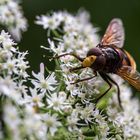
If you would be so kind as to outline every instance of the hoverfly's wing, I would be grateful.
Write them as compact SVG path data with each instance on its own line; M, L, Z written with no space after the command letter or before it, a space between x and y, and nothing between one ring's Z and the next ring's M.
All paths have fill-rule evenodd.
M125 54L126 54L128 59L130 63L131 68L134 70L136 70L136 64L134 58L129 54L131 53L129 53L125 50L124 49ZM124 63L123 65L125 65Z
M121 19L116 18L112 20L111 21L108 26L106 31L101 41L101 46L104 46L102 47L110 45L114 45L119 48L122 48L124 43L124 37L125 39L123 24L121 20Z
M135 87L139 92L140 90L140 73L135 70L130 66L124 66L118 70L117 74L125 80L130 84Z

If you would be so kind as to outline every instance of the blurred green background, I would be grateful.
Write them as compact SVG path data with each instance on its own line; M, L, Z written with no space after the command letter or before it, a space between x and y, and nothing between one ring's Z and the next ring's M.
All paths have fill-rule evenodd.
M43 58L42 54L46 55L46 51L41 49L39 45L43 45L47 46L47 38L45 30L42 29L42 27L34 24L35 19L36 15L41 15L53 10L66 10L70 12L75 13L77 12L79 8L83 7L85 9L90 12L91 18L91 22L95 25L101 29L99 33L101 37L102 36L108 24L111 19L117 17L122 19L124 24L126 37L124 48L131 53L134 58L136 61L138 68L139 72L140 70L140 17L140 0L131 0L133 1L127 0L23 0L22 4L25 15L25 16L28 20L29 24L29 27L27 32L23 34L23 38L20 44L19 45L22 51L28 50L30 54L29 56L28 54L28 60L30 61L31 69L35 71L38 71L40 62L43 62L52 69L55 66L53 64L49 62L46 58Z

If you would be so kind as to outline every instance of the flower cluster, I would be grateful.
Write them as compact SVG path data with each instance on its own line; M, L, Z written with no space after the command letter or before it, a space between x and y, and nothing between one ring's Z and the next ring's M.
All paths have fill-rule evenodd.
M44 66L42 63L40 67L40 71L37 75L33 72L34 79L30 79L30 78L26 71L29 66L28 62L25 58L28 52L20 52L18 48L13 46L16 45L10 37L10 35L3 30L0 35L0 86L1 84L0 93L0 97L1 103L0 101L1 108L0 113L3 114L1 119L0 132L0 139L22 140L27 137L30 139L42 139L46 140L48 136L46 135L48 131L53 136L57 130L57 127L61 126L61 122L58 121L56 113L52 114L47 111L42 110L47 110L46 103L47 99L50 106L48 106L48 110L50 108L53 101L49 99L50 95L45 93L49 93L55 90L55 87L57 84L54 73L51 74L45 78L44 75ZM61 93L60 99L66 100L65 94ZM27 82L31 81L32 85L31 87L27 86ZM48 97L45 101L46 95Z
M27 20L24 18L21 7L19 6L19 2L18 2L14 0L1 0L0 3L0 25L5 26L11 34L15 40L19 41L21 38L21 34L24 30L25 32L27 28Z
M17 140L23 140L27 139L32 140L57 140L61 139L80 140L90 139L101 140L114 140L118 139L134 140L140 139L139 129L140 131L140 115L139 111L138 100L134 98L131 98L132 92L128 85L120 78L112 75L112 78L116 79L120 87L123 110L121 110L117 101L116 89L114 88L97 104L95 104L96 99L108 88L106 83L98 76L94 76L93 69L87 68L71 72L70 69L80 66L80 62L76 60L73 56L65 56L55 60L56 67L54 71L49 70L47 66L45 67L43 63L40 64L40 71L36 72L32 71L32 76L28 76L27 69L30 65L26 59L27 52L20 52L16 45L10 37L10 35L3 30L0 35L0 107L1 105L0 114L0 139ZM88 13L84 11L80 11L75 15L70 14L66 12L57 12L47 15L38 16L36 23L43 26L43 28L47 31L49 47L40 46L43 48L52 52L54 57L67 53L73 52L84 58L89 49L96 46L99 41L99 37L97 34L98 28L94 27L90 22L90 17ZM91 79L87 81L81 79L90 78L88 77L95 77ZM4 3L9 1L3 0Z
M22 96L27 90L26 91L27 87L24 84L26 80L28 77L26 70L29 66L27 61L25 59L27 52L20 52L19 49L14 47L16 45L10 37L10 35L3 30L0 34L0 87L1 85L0 92L1 108L0 112L3 113L3 118L1 118L1 128L3 125L3 121L7 124L7 128L11 131L8 132L15 134L13 135L13 139L16 139L21 136L20 135L18 130L21 122L21 120L18 115L19 114L19 110L18 108L13 106L11 102L13 102L20 105L22 100ZM1 137L3 137L2 139L4 139L4 129L3 127L1 130Z
M117 100L117 96L114 92L113 94L114 94L113 98L109 101L109 105L107 109L107 113L109 117L109 119L113 121L113 123L117 125L116 129L120 129L123 133L123 139L129 139L136 140L140 138L140 132L139 134L140 126L140 112L139 100L135 98L132 98L132 90L126 85L125 85L123 80L119 77L114 75L114 79L118 79L117 81L120 87L121 93L122 93L121 96L122 104L124 108L125 109L121 112L119 112L119 108L116 107L118 103Z
M108 94L111 99L107 97L96 105L95 104L96 99L107 87L103 80L99 77L86 81L79 82L78 83L79 79L83 79L94 76L94 74L92 70L88 68L72 72L69 70L80 65L79 61L75 60L75 58L67 55L60 58L59 60L55 60L56 66L55 72L57 76L60 91L66 92L68 101L70 106L69 110L65 110L61 110L65 115L65 111L68 113L67 117L68 131L72 132L76 136L80 139L86 139L87 137L91 137L94 139L140 139L139 132L140 128L139 126L140 122L138 100L132 98L131 100L132 92L128 86L124 82L121 78L115 76L111 78L117 79L121 90L121 95L122 103L124 111L121 110L115 93L116 91L114 87ZM93 27L93 26L90 22L89 14L84 11L79 11L77 15L72 15L66 12L60 12L54 13L50 15L46 15L38 16L36 23L43 26L43 27L47 32L50 37L48 41L50 45L49 48L42 46L41 47L52 52L53 52L54 56L61 55L66 53L73 52L81 57L85 57L86 54L89 49L96 46L99 42L99 38L97 34L98 28ZM52 101L54 97L54 93L52 93L52 97L48 99ZM131 109L134 112L130 114ZM52 109L55 110L55 109L52 105ZM132 108L136 109L134 110Z
M66 12L61 12L53 13L52 15L44 16L46 15L38 16L37 15L37 19L36 23L43 26L43 28L48 30L48 35L52 34L51 33L57 38L60 40L58 45L57 46L57 50L55 47L53 42L49 41L51 46L50 48L56 53L54 54L60 54L63 52L69 52L74 51L78 54L85 56L85 55L89 48L93 47L94 46L99 42L99 38L97 34L96 33L98 30L98 28L93 27L93 25L89 22L90 18L88 13L79 11L79 12L76 16L72 16L72 15Z
M1 87L0 90L0 94L2 94L9 97L14 99L14 101L19 102L22 95L22 92L25 92L25 90L22 86L24 82L28 76L26 70L29 66L28 65L28 61L25 61L25 58L27 54L27 52L25 52L21 53L18 49L13 46L17 44L16 43L15 44L11 38L10 40L10 35L3 30L0 35L0 83Z

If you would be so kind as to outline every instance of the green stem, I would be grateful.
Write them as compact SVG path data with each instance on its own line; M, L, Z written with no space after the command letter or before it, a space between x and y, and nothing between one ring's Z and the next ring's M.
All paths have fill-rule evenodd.
M54 37L61 38L61 36L56 30L52 30L52 33L56 36Z

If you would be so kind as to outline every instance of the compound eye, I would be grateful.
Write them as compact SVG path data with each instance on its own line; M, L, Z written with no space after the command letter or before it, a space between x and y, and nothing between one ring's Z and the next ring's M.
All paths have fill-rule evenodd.
M93 55L98 56L102 54L102 53L101 49L96 47L97 48L93 48L88 51L87 56L89 56Z
M94 60L94 58L95 57L91 56L91 60Z
M91 57L90 55L90 60L93 64L94 60L95 62L96 56L92 55Z

